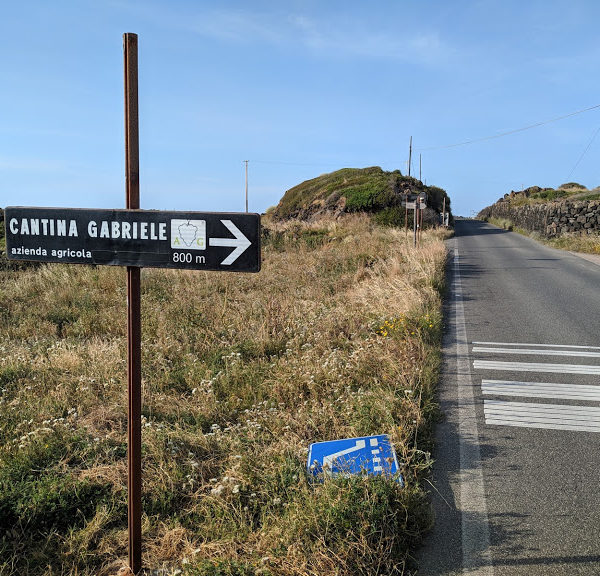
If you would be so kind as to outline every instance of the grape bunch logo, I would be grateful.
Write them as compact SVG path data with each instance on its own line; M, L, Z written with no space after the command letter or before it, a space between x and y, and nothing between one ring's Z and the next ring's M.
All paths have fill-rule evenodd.
M187 220L173 219L171 222L171 248L179 249L202 250L206 248L206 220Z

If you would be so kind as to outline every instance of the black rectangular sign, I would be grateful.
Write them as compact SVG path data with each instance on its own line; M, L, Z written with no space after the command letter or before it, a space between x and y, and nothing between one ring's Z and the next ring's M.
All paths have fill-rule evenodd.
M246 272L259 272L261 263L260 238L260 218L259 214L186 212L137 210L105 210L62 208L7 207L5 211L6 253L8 259L67 263Z

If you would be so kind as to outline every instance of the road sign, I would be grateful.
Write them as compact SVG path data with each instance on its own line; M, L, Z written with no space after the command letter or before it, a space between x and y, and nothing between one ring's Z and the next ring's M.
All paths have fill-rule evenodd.
M175 212L140 210L100 210L61 208L9 207L5 209L6 251L8 259L66 263L248 272L258 272L260 268L260 218L259 214L233 213Z
M408 209L414 210L416 207L416 202L412 201L414 202L406 202L402 204Z
M387 434L376 436L364 437L314 443L310 446L307 464L308 473L315 477L324 475L335 476L348 476L358 474L394 476L399 470L396 454ZM403 482L400 476L398 481Z

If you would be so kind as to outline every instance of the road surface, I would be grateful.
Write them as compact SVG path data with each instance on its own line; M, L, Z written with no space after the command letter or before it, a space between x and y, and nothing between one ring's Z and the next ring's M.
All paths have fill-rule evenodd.
M444 344L444 370L439 397L446 419L437 428L432 497L437 522L420 553L420 576L488 575L503 576L600 575L600 265L569 253L547 248L529 239L478 221L456 221L456 237L450 241L449 286Z

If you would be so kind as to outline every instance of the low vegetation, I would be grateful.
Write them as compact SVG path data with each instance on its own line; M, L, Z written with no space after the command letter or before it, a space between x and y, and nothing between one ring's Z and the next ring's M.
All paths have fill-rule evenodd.
M595 200L600 198L600 188L589 190L583 185L573 182L569 182L559 186L557 189L551 188L542 188L538 186L533 186L520 191L514 191L509 194L506 194L502 200L507 201L513 206L519 206L535 204L540 204L562 200Z
M491 217L483 219L486 221L498 227L508 231L514 231L514 225L512 221L506 218L498 218Z
M142 270L143 382L144 566L162 573L202 576L410 574L412 552L431 521L423 483L430 466L431 428L437 412L433 397L440 364L440 293L443 289L445 251L442 231L425 231L420 248L414 250L402 231L377 226L366 216L356 215L312 225L291 222L268 225L264 231L263 271L255 275L154 270ZM119 268L51 264L17 269L0 266L0 574L103 576L116 574L127 558L125 272ZM390 478L340 478L311 484L304 473L308 448L311 442L378 433L389 433L398 454L406 486Z
M547 245L555 248L569 251L593 254L600 254L600 235L596 234L563 234L557 237L547 238L536 232L530 232L520 227L515 226L511 220L504 218L491 218L484 219L494 225L509 231L513 231L532 238Z

